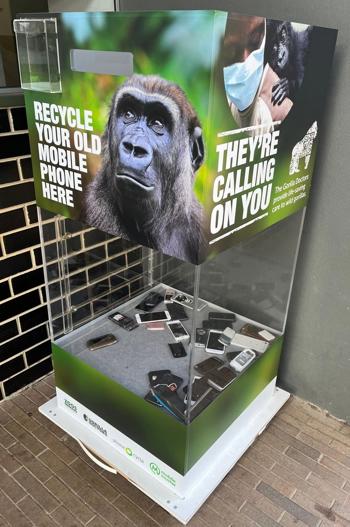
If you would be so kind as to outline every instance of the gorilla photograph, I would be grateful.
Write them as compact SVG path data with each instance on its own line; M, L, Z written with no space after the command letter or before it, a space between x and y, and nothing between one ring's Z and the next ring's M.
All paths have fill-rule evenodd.
M189 102L183 90L177 85L155 75L133 75L121 85L112 98L108 120L102 139L103 154L101 168L87 189L85 208L85 219L87 223L111 234L132 240L172 256L194 263L198 262L202 244L202 208L194 193L193 187L196 174L204 159L204 147L201 125L195 111Z
M47 105L56 105L90 117L87 127L77 122L66 127L62 119L51 123L65 129L66 144L51 145L50 139L40 139L33 108L30 125L35 132L34 141L41 145L34 152L37 176L36 189L41 205L51 211L82 222L101 231L196 265L203 263L270 221L264 218L244 228L242 196L237 192L225 210L216 200L215 183L226 176L236 163L230 158L223 170L220 163L220 145L279 131L275 182L285 166L290 166L294 151L293 170L309 170L313 163L305 137L319 119L327 83L333 38L325 29L298 23L270 20L261 16L249 16L221 11L175 11L136 12L132 15L120 13L63 13L60 17L60 64L62 93L44 94L39 98ZM59 167L77 173L69 176L79 183L58 184L54 181L56 166L55 157L48 156L53 146L69 159L83 160L81 165ZM211 227L213 209L225 215L213 234ZM91 148L94 140L99 149ZM33 91L33 102L39 96ZM260 155L256 147L254 157Z
M302 24L269 20L263 17L239 15L235 14L228 17L223 45L224 66L223 73L226 95L231 112L238 125L243 128L250 128L251 135L255 134L255 127L260 134L262 129L267 132L274 129L275 124L282 122L287 116L292 108L303 81L312 27Z

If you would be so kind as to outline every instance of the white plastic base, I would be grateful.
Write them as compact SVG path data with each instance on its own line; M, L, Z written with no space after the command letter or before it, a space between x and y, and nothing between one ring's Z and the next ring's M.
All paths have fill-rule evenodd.
M182 477L184 484L187 478L191 484L182 498L176 494L152 474L141 467L130 458L117 451L115 447L103 439L99 433L81 423L73 416L58 406L56 397L41 406L39 411L74 438L82 443L137 487L181 522L186 525L192 517L256 438L261 434L270 421L289 398L289 393L275 387L275 378L259 395L202 457L186 475Z

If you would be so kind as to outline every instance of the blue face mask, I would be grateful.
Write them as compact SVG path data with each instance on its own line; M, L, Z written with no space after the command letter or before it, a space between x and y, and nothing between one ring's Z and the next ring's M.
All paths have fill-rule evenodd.
M260 47L260 48L251 52L247 59L243 62L233 64L223 69L225 89L228 99L237 107L239 111L243 111L251 105L257 92L262 78L264 63L265 36Z

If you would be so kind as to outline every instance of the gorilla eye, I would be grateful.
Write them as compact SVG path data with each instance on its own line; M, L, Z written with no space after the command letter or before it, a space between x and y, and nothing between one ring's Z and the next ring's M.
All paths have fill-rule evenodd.
M123 112L123 117L124 123L128 123L135 122L137 118L136 115L136 114L131 108L127 109Z
M159 135L163 135L165 128L165 123L162 119L158 118L151 118L148 123L150 127L153 131Z

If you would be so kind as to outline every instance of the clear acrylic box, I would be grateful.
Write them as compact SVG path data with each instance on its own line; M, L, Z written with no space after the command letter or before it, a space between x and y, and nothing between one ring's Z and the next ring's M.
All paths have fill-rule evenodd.
M17 50L20 73L21 85L22 89L53 93L61 92L60 62L59 57L57 27L57 18L46 18L36 19L32 19L20 19L14 20L14 30L16 37Z
M53 338L53 357L58 393L77 401L180 473L185 474L241 413L276 378L304 214L303 210L263 232L233 247L201 265L197 266L115 237L61 216L55 216L39 209L40 215L51 330ZM163 329L153 330L142 324L129 332L111 321L109 315L119 312L135 320L135 315L147 312L135 307L153 290L163 297L170 289L175 293L176 302L166 303L162 301L148 313L176 310L172 319L179 319L190 337L177 342L166 321L161 323ZM240 335L243 327L252 327L268 337L258 351L251 346L256 358L241 371L234 370L230 362L248 346L234 343L217 352L208 346L209 331L219 333L229 326ZM119 341L95 351L89 351L88 342L107 334L113 334ZM210 376L216 368L234 371L235 377L218 386ZM182 343L187 356L174 358L168 344ZM161 370L171 373L164 380L152 382L149 373ZM196 330L205 327L208 335L198 344ZM209 359L216 362L210 371L201 370L201 364ZM172 442L175 433L177 449L165 449L166 437ZM167 384L166 395L162 394L162 384ZM158 432L149 434L150 426ZM169 394L168 386L175 391Z

